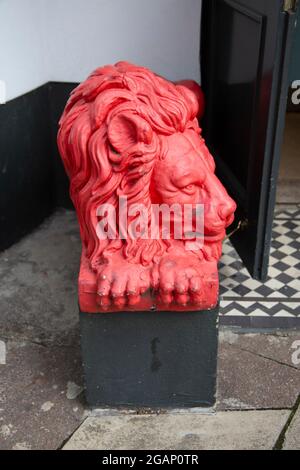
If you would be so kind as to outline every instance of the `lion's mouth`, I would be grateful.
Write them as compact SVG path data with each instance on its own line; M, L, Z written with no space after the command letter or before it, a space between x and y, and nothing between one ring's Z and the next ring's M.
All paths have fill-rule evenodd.
M206 221L207 223L199 227L199 224L197 224L197 220L194 218L190 227L182 226L182 241L189 243L206 244L211 244L221 242L223 241L226 235L227 219L226 222L220 220L212 221ZM175 225L174 218L171 222Z
M210 243L213 243L221 241L225 238L226 233L224 227L222 231L215 232L206 230L205 229L204 233L196 232L185 232L183 239L185 241L192 241L190 242L202 241Z
M205 242L212 243L218 242L224 240L226 233L224 228L220 233L220 231L217 233L209 232L205 232L204 236Z

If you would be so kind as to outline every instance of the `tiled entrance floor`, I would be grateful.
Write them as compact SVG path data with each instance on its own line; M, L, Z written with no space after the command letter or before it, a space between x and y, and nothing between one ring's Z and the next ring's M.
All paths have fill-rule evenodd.
M241 326L284 327L293 327L300 323L300 205L277 205L273 227L273 234L268 281L264 283L252 279L229 240L224 243L222 259L220 265L221 323Z

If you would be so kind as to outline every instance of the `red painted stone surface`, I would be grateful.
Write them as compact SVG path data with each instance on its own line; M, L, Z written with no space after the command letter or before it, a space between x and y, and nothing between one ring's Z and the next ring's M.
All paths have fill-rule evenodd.
M59 149L70 180L70 193L77 212L82 240L82 258L79 279L79 301L81 310L87 312L108 312L123 309L148 310L153 307L162 310L194 310L214 308L218 300L218 279L217 264L221 254L225 230L233 221L236 205L215 175L215 165L202 137L198 122L204 111L204 98L202 90L195 82L185 81L174 84L146 69L121 61L114 66L106 66L98 69L72 92L61 119L58 140ZM165 204L168 208L175 204L184 209L187 205L195 210L202 203L204 212L203 245L196 245L184 231L178 240L175 235L175 216L171 216L170 237L165 238L160 219L154 219L153 204ZM145 229L149 236L142 235L140 220L135 210L138 204L147 210ZM104 220L103 227L116 233L116 239L99 237L99 227ZM124 222L120 196L127 199L128 211ZM110 212L98 212L105 205L117 211L114 218ZM131 236L125 225L136 228L139 235ZM149 227L156 227L158 236L153 237Z

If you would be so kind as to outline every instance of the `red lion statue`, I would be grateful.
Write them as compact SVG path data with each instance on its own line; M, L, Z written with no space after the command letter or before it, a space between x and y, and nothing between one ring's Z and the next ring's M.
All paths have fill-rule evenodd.
M188 310L214 308L218 299L218 280L217 263L220 257L226 228L233 222L236 205L215 175L215 165L202 137L197 118L203 114L204 103L201 88L194 82L187 81L174 84L146 69L126 62L120 62L115 65L98 68L72 92L60 121L58 140L59 149L70 180L70 194L77 212L83 249L79 282L79 303L82 311L95 312L100 310L133 309L146 310L150 308ZM203 233L204 241L200 248L193 248L190 237L184 233L180 239L174 237L174 219L171 215L171 236L164 239L161 221L153 216L153 205L163 205L170 208L173 204L192 207L202 204L204 219ZM121 212L120 201L127 199L127 210L142 205L147 211L146 226L158 226L157 237L132 236L124 230L119 217ZM116 220L110 212L106 225L115 230L117 237L99 237L99 222L104 219L100 207L116 209ZM136 221L136 215L130 215L129 222Z

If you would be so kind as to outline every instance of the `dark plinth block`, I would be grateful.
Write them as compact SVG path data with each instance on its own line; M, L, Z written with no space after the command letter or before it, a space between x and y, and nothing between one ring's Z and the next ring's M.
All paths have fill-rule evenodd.
M89 314L80 312L82 352L86 383L86 397L89 405L95 407L109 406L114 407L122 406L133 407L211 407L215 404L218 332L218 308L210 311L180 313L176 312L130 312Z

